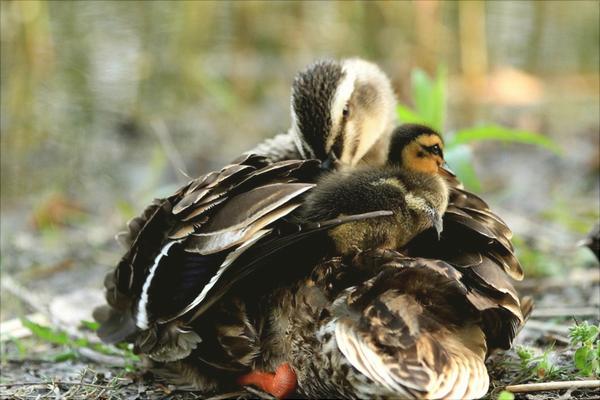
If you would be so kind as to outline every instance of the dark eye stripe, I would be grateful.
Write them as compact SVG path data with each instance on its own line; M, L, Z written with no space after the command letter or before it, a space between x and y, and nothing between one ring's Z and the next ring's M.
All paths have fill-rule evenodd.
M342 157L342 152L344 144L344 133L342 129L338 135L331 149L338 158Z
M432 146L427 146L421 145L422 149L425 150L430 153L435 155L442 156L443 158L443 153L440 147L437 144Z

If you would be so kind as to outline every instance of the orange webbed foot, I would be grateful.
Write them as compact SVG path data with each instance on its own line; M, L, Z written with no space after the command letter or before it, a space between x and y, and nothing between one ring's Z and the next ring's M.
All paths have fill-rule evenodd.
M255 386L279 399L285 398L289 396L295 391L297 384L297 378L295 373L288 363L283 363L276 369L275 374L257 371L253 371L238 378L237 382L241 385L251 385Z

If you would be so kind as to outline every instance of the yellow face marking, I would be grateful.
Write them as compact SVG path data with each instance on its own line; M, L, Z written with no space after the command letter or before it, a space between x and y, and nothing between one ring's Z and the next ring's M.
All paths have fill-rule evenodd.
M423 134L416 138L416 141L424 146L433 146L437 144L442 150L444 146L444 145L441 139L438 135L432 134Z
M437 155L431 153L423 148L438 145L443 151L443 142L439 136L432 134L423 134L406 146L402 151L402 155L403 165L407 168L415 171L433 174L437 174L439 172L439 168L444 162L443 158Z

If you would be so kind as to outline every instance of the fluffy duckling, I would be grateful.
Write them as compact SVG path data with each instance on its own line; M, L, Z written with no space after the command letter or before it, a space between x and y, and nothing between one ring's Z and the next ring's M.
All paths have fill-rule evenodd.
M329 235L334 241L338 254L346 255L354 249L385 248L390 249L401 249L418 234L429 228L435 229L439 238L443 228L442 217L448 205L448 188L444 176L449 173L444 167L443 149L444 145L441 136L432 130L415 130L413 125L405 125L395 130L392 136L388 159L389 165L384 168L370 168L346 172L333 173L321 179L316 187L308 196L302 212L305 219L315 221L331 219L341 215L348 215L381 210L389 210L394 212L394 216L361 221L342 225L331 230Z
M371 165L383 165L386 160L390 135L395 125L396 99L389 79L376 64L357 58L338 61L326 60L315 62L299 73L293 82L291 100L291 126L287 133L280 134L263 142L250 152L266 156L271 161L314 158L328 161L327 166L332 167L337 165L354 166L361 161Z

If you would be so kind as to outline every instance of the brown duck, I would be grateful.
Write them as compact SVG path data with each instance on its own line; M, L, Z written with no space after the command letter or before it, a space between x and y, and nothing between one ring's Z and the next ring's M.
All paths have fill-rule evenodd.
M478 398L487 392L489 380L484 361L494 349L508 348L531 310L531 300L521 301L511 283L512 279L522 279L523 274L510 242L511 232L500 218L491 212L484 201L461 188L457 180L443 168L443 142L437 133L424 126L406 125L394 132L389 159L407 174L390 179L393 169L383 168L379 176L373 171L352 173L346 178L323 181L308 197L306 213L326 217L370 211L373 207L395 211L393 216L356 222L332 229L328 235L343 255L326 258L316 265L310 276L275 291L262 304L269 338L263 345L262 362L265 369L288 362L297 375L299 392L308 397L381 398ZM442 210L431 201L440 190L439 184L421 184L415 189L408 184L414 174L427 174L436 182L444 176L448 188L448 205L443 215L443 232L433 216L428 228L419 234L423 224L408 222L435 214L427 208ZM417 200L401 202L386 193L401 192L405 199L410 194ZM366 192L378 190L377 200L365 201ZM351 225L363 226L358 229L346 229ZM402 233L399 240L393 227Z
M292 98L292 126L290 132L299 154L318 157L325 161L325 167L315 160L296 160L271 162L284 154L264 144L257 149L263 153L274 150L265 157L250 153L222 169L193 180L168 198L155 201L143 214L129 223L129 230L119 237L128 249L115 270L105 280L107 305L96 310L95 316L102 323L98 335L107 342L132 341L139 352L170 369L178 370L178 380L185 380L188 365L196 371L195 386L203 390L214 389L221 377L249 370L260 338L246 316L246 303L218 301L233 288L242 293L246 288L239 281L270 264L268 260L280 251L346 221L390 214L382 213L344 217L326 221L299 223L297 217L292 223L286 219L302 202L303 197L311 190L322 169L355 164L362 160L381 164L382 146L387 146L395 102L389 82L383 73L372 64L356 59L341 62L325 61L316 63L298 75L294 83ZM178 361L188 358L180 368Z

